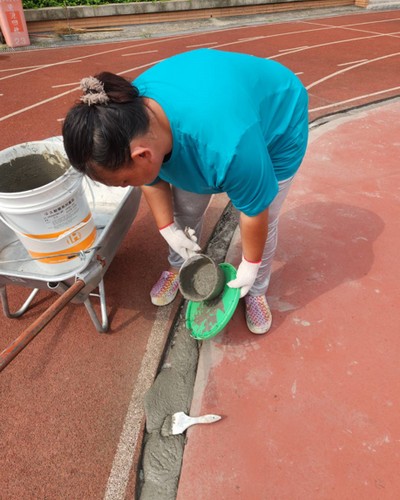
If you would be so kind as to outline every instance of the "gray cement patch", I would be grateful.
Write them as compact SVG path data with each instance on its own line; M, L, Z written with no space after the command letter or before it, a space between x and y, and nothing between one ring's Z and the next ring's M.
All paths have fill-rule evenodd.
M145 397L146 428L137 496L142 500L152 500L156 499L175 500L182 462L185 440L185 435L171 436L165 437L161 435L161 428L166 418L179 411L189 413L191 404L199 354L200 343L190 336L185 323L186 302L183 302L171 331L170 341L162 367L152 386ZM228 251L232 237L238 224L239 215L236 209L229 202L218 222L205 251L215 262L222 263Z

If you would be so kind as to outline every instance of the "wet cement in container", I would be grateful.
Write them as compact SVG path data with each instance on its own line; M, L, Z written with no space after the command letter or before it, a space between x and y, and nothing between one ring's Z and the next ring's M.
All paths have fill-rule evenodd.
M32 154L30 155L18 157L0 166L1 173L0 178L0 192L7 193L13 193L22 192L38 188L51 182L62 176L66 172L70 166L65 158L55 154Z
M211 263L207 263L207 264L197 269L194 273L191 282L194 292L203 297L207 297L213 290L215 283L215 266Z

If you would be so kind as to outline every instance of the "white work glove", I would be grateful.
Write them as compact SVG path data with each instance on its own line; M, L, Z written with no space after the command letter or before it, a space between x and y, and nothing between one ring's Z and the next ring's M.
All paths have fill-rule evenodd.
M194 230L186 227L184 231L178 228L174 222L159 230L160 233L167 242L169 246L183 258L186 260L194 255L201 250L200 246L197 243L197 238Z
M240 298L242 298L246 295L253 285L256 279L261 263L261 261L256 263L251 262L247 261L243 256L242 260L238 268L237 273L236 279L230 281L226 284L231 288L241 288Z

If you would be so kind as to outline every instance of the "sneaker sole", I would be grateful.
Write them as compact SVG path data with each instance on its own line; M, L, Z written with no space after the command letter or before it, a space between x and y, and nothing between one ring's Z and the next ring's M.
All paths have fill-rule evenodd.
M267 328L267 329L261 331L261 329L250 328L249 324L247 322L247 326L250 332L256 335L260 335L268 333L272 325L272 322ZM255 331L256 330L258 331Z
M163 301L162 301L158 298L154 297L151 297L151 300L152 304L160 307L163 306L168 305L174 301L176 297L177 293L167 302Z

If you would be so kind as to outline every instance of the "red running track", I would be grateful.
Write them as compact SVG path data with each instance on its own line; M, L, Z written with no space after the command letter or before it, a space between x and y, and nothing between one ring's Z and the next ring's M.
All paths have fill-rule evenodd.
M158 250L162 244L146 206L142 204L138 216L106 275L105 281L111 325L111 335L97 335L82 306L68 306L12 363L0 376L2 453L1 460L2 480L1 490L3 498L58 498L68 492L69 498L112 498L112 491L132 493L136 472L136 463L140 448L144 417L142 403L144 393L154 376L177 304L161 312L150 304L147 293L167 263ZM66 111L78 96L78 82L83 77L105 69L132 79L148 66L171 55L197 47L205 47L244 52L280 61L297 73L310 92L310 121L371 102L384 100L399 95L400 11L383 11L233 28L216 31L178 35L161 38L1 53L0 82L0 148L60 134L62 120ZM0 330L1 348L5 347L53 301L53 294L41 293L33 308L20 320L1 319ZM206 237L228 200L219 195L211 206ZM21 287L9 286L11 305L21 304L26 292Z

